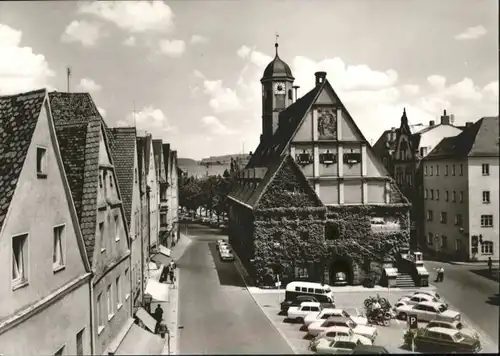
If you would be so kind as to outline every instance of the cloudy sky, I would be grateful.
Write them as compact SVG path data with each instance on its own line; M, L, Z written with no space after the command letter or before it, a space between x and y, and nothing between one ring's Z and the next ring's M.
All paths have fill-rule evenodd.
M110 126L133 125L135 121L138 126L171 143L179 152L180 157L200 158L210 156L254 150L258 143L261 127L260 79L264 68L274 55L275 34L279 33L280 55L292 68L301 96L313 87L315 71L323 70L358 125L369 140L376 140L384 129L397 125L405 106L411 123L427 123L441 115L443 108L454 114L457 125L498 113L498 5L496 0L420 0L240 1L205 1L139 2L0 2L0 95L46 87L66 91L66 65L72 68L70 91L89 91Z

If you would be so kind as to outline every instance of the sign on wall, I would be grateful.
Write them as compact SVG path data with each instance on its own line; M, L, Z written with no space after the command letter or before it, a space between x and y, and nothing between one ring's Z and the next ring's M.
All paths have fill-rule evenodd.
M399 220L399 219L392 217L389 216L385 217L372 217L370 220L372 231L376 232L381 231L387 232L392 231L397 231L401 230L401 224Z
M318 111L318 140L333 140L337 139L337 118L336 109L332 108L319 108Z

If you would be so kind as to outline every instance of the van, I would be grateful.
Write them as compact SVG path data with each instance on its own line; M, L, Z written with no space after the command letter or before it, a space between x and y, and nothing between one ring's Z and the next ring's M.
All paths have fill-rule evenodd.
M285 295L285 300L295 300L299 296L313 296L321 303L334 303L334 299L333 294L329 285L319 283L298 281L287 283Z

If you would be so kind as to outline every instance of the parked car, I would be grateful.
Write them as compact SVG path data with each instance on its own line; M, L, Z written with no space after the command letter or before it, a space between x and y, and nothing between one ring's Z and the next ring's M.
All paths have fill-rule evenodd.
M431 328L438 327L460 331L461 333L470 337L478 339L480 338L478 333L472 329L466 328L464 326L461 322L456 320L454 321L432 320L427 324L426 328Z
M327 319L332 316L337 316L350 318L352 320L357 324L362 325L367 325L368 321L366 317L360 316L352 316L342 309L338 309L326 308L319 312L311 313L307 315L304 319L304 325L308 327L312 323L321 320Z
M330 341L326 339L321 339L311 346L311 351L317 352L315 354L351 354L352 350L359 344L359 340L355 337L343 336L339 336Z
M431 296L437 299L437 300L441 300L441 296L435 291L431 290L418 290L411 294L406 295L403 297L408 297L410 298L415 295L418 294L423 294Z
M300 306L302 302L320 302L320 304L322 308L322 309L327 308L335 308L335 304L333 303L325 302L321 302L319 301L317 297L310 295L305 295L301 296L298 296L292 300L285 300L285 301L281 303L281 311L283 312L287 312L290 307L295 307Z
M448 321L461 320L461 316L459 312L448 309L444 303L428 302L421 302L418 304L413 306L404 304L396 308L396 314L399 319L406 320L408 315L412 314L416 315L419 321L446 320Z
M297 307L289 307L287 313L287 317L291 320L295 320L296 322L300 322L302 323L307 314L311 313L312 312L318 312L322 310L321 304L318 302L303 302Z
M216 246L217 250L219 250L221 245L224 245L229 246L228 242L225 240L218 240Z
M398 302L403 302L408 305L415 305L420 303L421 302L433 302L437 303L441 301L432 296L427 294L423 294L417 293L409 297L407 296L400 298Z
M386 347L375 345L368 345L358 344L353 350L351 354L364 354L368 355L385 354L415 354L418 352L415 352L404 350L400 348L394 348Z
M301 281L292 281L286 285L286 289L285 300L294 300L296 297L304 295L314 296L319 302L323 302L334 303L334 297L331 289L328 285L320 283Z
M310 345L314 344L317 340L322 339L327 339L331 341L336 337L341 336L356 336L361 344L368 345L372 345L372 341L368 338L364 336L356 334L348 327L337 326L333 326L328 328L317 336L311 340Z
M438 327L434 327L432 328L426 328L419 331L414 340L416 351L438 353L478 353L481 349L481 344L479 340L463 334L457 330Z
M226 250L222 250L220 257L222 261L233 261L235 260L234 255L231 251Z
M339 317L335 316L327 319L314 322L309 325L308 330L308 335L316 336L324 331L329 327L338 326L347 327L351 329L355 334L361 335L366 337L373 341L375 340L378 334L377 329L372 326L363 325L359 325L353 321L349 318L345 317Z

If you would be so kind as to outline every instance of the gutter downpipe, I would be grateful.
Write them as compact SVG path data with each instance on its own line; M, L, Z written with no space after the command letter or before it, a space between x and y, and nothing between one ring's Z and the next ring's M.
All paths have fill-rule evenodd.
M94 310L95 312L94 297L93 281L94 277L93 272L92 270L92 275L89 279L89 283L90 305L90 334L91 340L90 345L91 350L91 355L94 355L96 335L95 336L94 323Z

